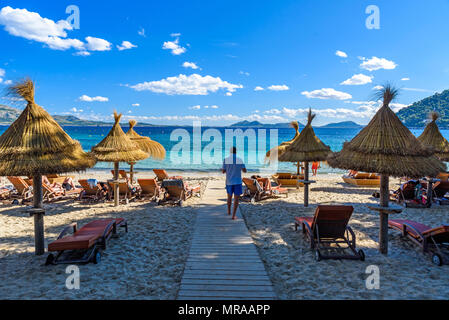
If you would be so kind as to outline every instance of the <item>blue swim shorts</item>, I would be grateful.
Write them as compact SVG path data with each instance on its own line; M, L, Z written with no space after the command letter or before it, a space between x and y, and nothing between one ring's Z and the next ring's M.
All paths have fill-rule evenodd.
M235 195L239 196L243 194L242 184L238 184L236 185L226 185L226 190L228 195Z

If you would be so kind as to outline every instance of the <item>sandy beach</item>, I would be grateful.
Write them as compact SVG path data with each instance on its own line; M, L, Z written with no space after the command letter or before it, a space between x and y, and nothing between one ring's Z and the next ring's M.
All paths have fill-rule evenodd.
M256 204L244 203L240 208L279 299L447 299L449 294L447 270L449 266L437 267L409 241L402 241L398 232L390 230L390 244L388 257L381 255L377 249L378 229L378 216L367 208L366 204L378 202L371 195L376 188L358 188L344 184L338 174L320 174L311 188L310 199L311 206L306 209L302 206L303 189L289 189L289 196L264 201ZM81 290L69 290L65 288L66 274L64 265L45 267L45 256L38 257L34 255L34 234L33 221L27 214L24 206L2 205L0 209L0 258L2 269L0 276L0 298L7 299L176 299L190 246L197 208L201 204L202 198L191 198L183 207L159 206L145 202L135 202L115 208L111 203L90 205L72 201L63 201L47 205L45 220L46 243L53 241L66 225L76 221L80 226L97 218L124 217L129 222L129 234L122 232L120 238L111 240L100 264L91 264L80 266ZM315 261L308 242L300 232L294 232L294 216L312 216L317 204L339 204L354 205L355 211L350 223L357 236L357 246L365 251L367 261ZM415 220L431 226L437 226L448 222L448 208L435 206L431 209L407 209L396 217ZM380 267L380 290L368 290L365 285L366 269L370 264ZM202 182L204 191L210 179L225 181L218 173L204 174L183 172L184 177L192 177L191 184ZM90 171L79 175L83 177L107 177L107 173ZM396 187L398 180L391 180L391 188Z

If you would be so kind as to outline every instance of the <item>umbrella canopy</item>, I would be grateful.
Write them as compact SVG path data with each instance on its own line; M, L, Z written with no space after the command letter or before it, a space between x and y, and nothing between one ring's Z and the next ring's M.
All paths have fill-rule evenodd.
M122 114L118 115L116 111L114 113L115 122L111 130L105 138L98 144L92 148L92 153L98 161L107 162L127 162L127 163L139 161L148 158L149 154L141 150L138 145L129 138L124 132L119 124Z
M85 170L95 165L95 159L83 151L78 141L73 140L49 114L41 107L36 104L34 100L34 83L28 79L23 82L12 86L9 91L13 95L21 97L27 101L27 106L18 118L3 134L0 138L0 175L5 176L24 175L33 176L37 174L51 174Z
M298 138L294 140L291 144L287 146L283 153L279 157L279 161L288 162L302 162L321 161L326 160L331 148L324 144L315 134L311 124L315 116L310 109L309 111L308 118L308 122L304 129L303 129Z
M141 150L149 154L153 158L159 160L163 160L166 155L166 151L164 147L159 143L150 139L149 137L145 137L138 134L134 129L134 127L138 123L134 120L129 121L130 128L126 134L132 141L138 145Z
M435 111L431 114L432 120L426 127L424 131L418 138L418 139L423 145L431 147L435 153L438 158L443 161L449 161L449 143L442 135L435 121L438 119L438 115Z
M393 111L389 108L388 103L385 103L379 110L367 126L351 141L344 144L342 151L329 155L328 162L332 167L344 169L378 173L390 176L400 177L405 176L409 177L436 176L440 171L444 171L444 165L433 155L433 151L421 143L400 120Z
M280 145L270 150L266 153L266 159L271 159L271 156L275 154L276 150L277 152L278 157L284 152L287 146L291 144L294 140L298 138L300 134L299 133L299 124L297 121L293 121L292 123L291 121L291 125L295 130L295 135L293 139L292 140L281 143Z

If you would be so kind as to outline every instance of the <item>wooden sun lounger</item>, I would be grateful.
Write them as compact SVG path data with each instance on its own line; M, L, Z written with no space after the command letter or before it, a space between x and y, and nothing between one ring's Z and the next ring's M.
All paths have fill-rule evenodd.
M128 182L119 182L119 200L127 204L132 201L136 199L140 194L140 191L134 192L134 194L130 188L129 189ZM113 199L113 192L114 188L113 184L110 182L108 183L109 187L109 191L111 192L110 197L110 199Z
M445 263L447 263L447 259L449 247L449 226L445 225L439 227L433 228L420 223L408 220L396 219L398 220L389 220L388 224L390 228L401 231L403 237L406 237L422 248L423 253L432 253L432 262L436 265L440 266Z
M46 265L67 264L85 264L91 262L96 264L100 262L101 256L101 250L106 250L106 245L110 237L117 234L117 227L123 227L127 233L128 229L127 221L122 218L117 219L106 219L96 220L84 225L81 229L77 229L77 224L74 223L64 229L56 240L48 245L48 252L57 252L56 256L51 253L47 258ZM66 236L71 231L71 235Z
M76 177L72 176L61 176L57 174L47 174L46 176L50 183L52 184L56 183L63 184L64 182L67 178L71 178L73 179Z
M32 199L33 195L32 188L25 180L20 177L16 177L8 176L8 180L12 183L17 192L17 197L22 199L22 203L23 203Z
M179 179L173 179L168 180L163 180L162 185L165 191L163 199L158 204L165 204L169 203L172 204L176 204L182 206L183 202L195 195L200 196L201 190L201 185L194 186L192 187L187 185L183 180Z
M348 259L365 261L365 255L363 250L356 250L356 237L353 231L348 224L354 209L352 206L346 206L336 205L334 206L318 206L315 213L314 217L299 217L295 218L295 231L301 225L303 233L308 235L311 245L311 249L315 251L315 258L318 262L322 259ZM352 254L347 253L349 248ZM340 247L341 244L346 245L345 247Z
M138 179L138 184L140 185L141 189L140 197L144 199L148 199L152 201L157 201L157 203L159 198L162 194L162 191L158 184L156 179Z
M300 186L298 187L302 187L304 186L303 182L298 184L298 180L304 180L304 175L299 175L288 173L276 173L276 174L272 176L272 178L279 186L288 187L295 187Z
M380 186L380 176L374 173L367 173L359 172L354 175L346 175L342 177L342 178L344 182L355 186L366 187L376 187Z
M280 186L272 187L271 182L268 178L263 178L255 179L243 178L242 180L246 187L246 192L243 196L249 197L252 203L260 201L266 199L278 196L278 195L283 194L288 198L288 190Z
M78 182L84 190L80 193L79 199L82 201L97 202L103 200L104 198L102 191L99 185L98 184L94 187L93 187L89 184L87 179L83 179L78 181Z
M441 206L442 205L449 205L449 197L448 199L447 195L449 192L449 181L438 181L433 185L434 201L439 202Z
M129 178L125 170L119 170L119 178L124 179L128 181L129 179ZM112 175L115 176L115 170L111 170Z
M156 175L156 178L158 182L162 182L165 180L181 180L184 178L180 176L176 176L170 177L167 172L163 169L153 169L153 171Z

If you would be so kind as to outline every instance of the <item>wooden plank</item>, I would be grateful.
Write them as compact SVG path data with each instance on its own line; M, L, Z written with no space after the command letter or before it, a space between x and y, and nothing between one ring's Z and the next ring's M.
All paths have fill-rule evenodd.
M228 284L222 285L224 284L218 286L214 284L201 283L201 284L181 284L181 290L198 290L210 292L228 291L249 292L257 292L264 291L272 293L272 288L271 283L268 285L260 285L246 284L248 285L242 284L234 285Z
M186 290L188 289L180 291L179 297L187 296L196 297L215 297L220 298L231 297L235 299L249 299L270 298L274 300L275 296L273 292L263 291L258 290L256 291L215 291L193 290Z
M195 285L199 284L219 286L234 285L244 286L247 285L258 285L271 286L272 284L268 279L264 280L248 280L248 278L234 279L207 279L197 278L193 279L185 278L182 283L182 285Z

